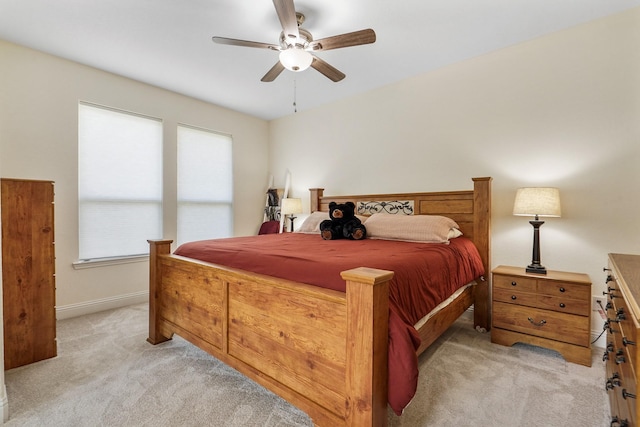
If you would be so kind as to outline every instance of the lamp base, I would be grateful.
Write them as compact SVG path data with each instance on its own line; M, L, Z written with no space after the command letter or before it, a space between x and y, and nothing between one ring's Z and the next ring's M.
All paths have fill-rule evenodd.
M526 271L527 273L542 274L547 274L547 271L545 267L541 265L537 264L537 265L532 264L532 265L527 266Z

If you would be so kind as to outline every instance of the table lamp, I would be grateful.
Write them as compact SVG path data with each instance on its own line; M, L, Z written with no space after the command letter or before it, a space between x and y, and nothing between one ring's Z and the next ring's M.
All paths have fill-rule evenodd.
M516 194L513 211L513 215L520 216L535 216L534 220L530 221L534 231L533 241L532 262L526 269L527 273L546 274L547 270L540 262L540 253L539 228L545 222L539 220L539 217L561 217L561 211L559 189L555 188L532 187L528 188L519 188Z
M281 211L282 215L289 216L290 222L291 220L290 232L293 232L294 228L294 222L295 218L294 214L302 213L302 204L300 198L283 198L282 201Z

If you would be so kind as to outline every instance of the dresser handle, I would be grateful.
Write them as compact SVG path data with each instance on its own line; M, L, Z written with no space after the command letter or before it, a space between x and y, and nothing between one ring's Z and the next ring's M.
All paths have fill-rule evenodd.
M513 281L511 283L512 286L516 286L517 284L517 282Z
M623 389L622 391L622 395L625 400L627 397L635 399L636 397L636 395L627 392L626 389Z
M607 351L605 351L602 358L602 361L605 362L609 360L609 355Z
M627 362L626 361L624 354L624 351L621 349L616 352L615 363L619 365L619 364Z
M636 342L628 340L626 337L623 337L622 341L624 346L631 345L635 346L636 344Z
M528 321L532 324L536 326L544 326L542 325L546 324L546 320L544 320L544 319L539 322L535 322L532 317L528 317Z
M628 427L628 420L624 419L621 419L616 416L614 416L611 421L610 426L611 427Z
M559 288L559 291L562 293L566 292L565 291L565 289L566 288L563 287Z
M565 308L566 307L564 303L560 303L559 306L561 308Z
M609 281L613 281L613 277L611 275L607 275L606 281L605 284L611 282Z
M610 271L611 271L611 269L606 267L603 267L603 272Z
M617 386L621 386L621 381L618 373L614 373L606 382L605 386L606 390L611 390L615 387Z
M511 298L511 300L515 300L518 298L514 295L512 295Z

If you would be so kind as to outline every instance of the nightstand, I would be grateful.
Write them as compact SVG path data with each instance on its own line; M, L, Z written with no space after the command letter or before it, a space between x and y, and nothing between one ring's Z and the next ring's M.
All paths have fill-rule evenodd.
M520 342L552 349L559 352L567 361L584 365L591 366L590 326L591 322L591 280L587 274L573 273L549 270L546 275L526 273L524 268L505 266L499 266L492 271L492 321L491 340L495 343L508 346Z

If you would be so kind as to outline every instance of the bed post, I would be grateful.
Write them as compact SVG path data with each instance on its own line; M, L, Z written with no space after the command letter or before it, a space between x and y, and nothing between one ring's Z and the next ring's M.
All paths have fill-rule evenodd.
M387 426L388 376L388 321L389 283L394 273L390 271L361 267L342 272L341 276L346 282L347 314L346 381L346 425L354 427L367 426Z
M309 189L310 193L310 213L321 210L320 209L320 198L322 198L324 189L322 188L311 188Z
M155 345L168 340L172 338L161 335L159 328L159 315L158 310L159 298L159 294L162 276L160 270L160 266L158 257L161 255L166 255L170 254L170 246L173 240L148 240L150 245L149 266L149 336L147 339L148 342Z
M491 230L491 177L484 177L480 178L473 178L474 184L474 242L479 251L485 271L484 281L478 284L474 289L474 326L488 331L491 326L490 285L491 271L491 238L490 234Z

